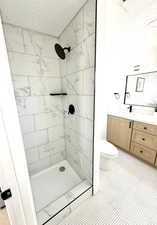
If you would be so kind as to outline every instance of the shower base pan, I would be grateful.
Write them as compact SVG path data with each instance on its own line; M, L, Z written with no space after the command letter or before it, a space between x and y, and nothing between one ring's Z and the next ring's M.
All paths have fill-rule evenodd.
M80 178L70 165L66 160L64 160L53 166L40 172L40 173L36 174L31 177L31 181L33 194L38 220L39 225L43 224L56 214L67 205L75 199L82 193L89 189L90 189L91 185L87 180L81 180Z

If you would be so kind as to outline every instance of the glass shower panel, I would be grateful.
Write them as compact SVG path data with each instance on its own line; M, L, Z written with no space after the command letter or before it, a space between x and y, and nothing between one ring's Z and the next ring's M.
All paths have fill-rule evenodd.
M93 184L93 133L94 89L95 81L94 77L95 65L95 34L96 0L82 0L77 9L59 35L52 35L53 31L51 29L49 34L16 24L7 22L4 10L3 24L12 78L21 128L32 189L33 197L39 225L46 224L53 218L67 205L75 200L83 193L92 188ZM63 6L68 3L62 2ZM63 23L61 16L60 23ZM49 24L50 29L52 24Z

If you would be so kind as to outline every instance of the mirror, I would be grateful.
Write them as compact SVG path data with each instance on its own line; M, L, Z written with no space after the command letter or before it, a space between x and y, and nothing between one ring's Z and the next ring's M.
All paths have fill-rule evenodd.
M152 107L156 107L157 105L157 72L150 72L148 73L144 73L133 75L128 75L126 78L126 84L125 93L124 104L135 105Z

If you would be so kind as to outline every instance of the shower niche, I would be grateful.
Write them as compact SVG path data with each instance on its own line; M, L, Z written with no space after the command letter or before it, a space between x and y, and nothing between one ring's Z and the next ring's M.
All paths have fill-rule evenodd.
M49 1L43 6L39 0L39 9L34 9L33 1L28 5L37 12L33 14L26 3L26 11L21 6L18 0L13 0L15 7L13 7L6 1L2 0L0 6L2 13L3 26L7 49L12 80L23 141L32 191L32 194L37 217L38 225L50 225L57 224L56 219L57 218L58 223L76 207L81 200L91 196L93 187L93 152L94 154L93 139L94 102L95 68L95 32L96 0L85 0L60 2L56 0ZM18 7L20 14L14 9Z

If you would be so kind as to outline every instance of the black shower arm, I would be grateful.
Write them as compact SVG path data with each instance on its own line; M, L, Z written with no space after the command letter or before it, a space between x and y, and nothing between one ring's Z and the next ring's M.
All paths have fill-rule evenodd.
M66 47L62 49L67 50L68 50L69 53L71 51L71 47Z

